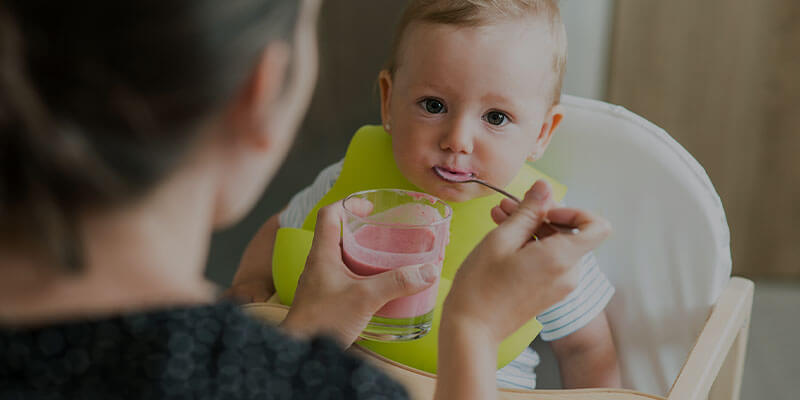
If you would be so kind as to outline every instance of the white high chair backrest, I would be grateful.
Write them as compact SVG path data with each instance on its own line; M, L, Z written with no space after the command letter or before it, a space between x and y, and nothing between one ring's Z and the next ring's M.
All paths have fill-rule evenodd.
M728 227L720 199L704 170L694 158L662 129L622 107L583 98L564 96L565 116L544 156L535 166L568 186L567 205L588 209L607 218L615 228L611 238L596 250L599 263L617 289L607 310L620 362L624 387L663 396L668 392L722 289L729 279L731 268Z

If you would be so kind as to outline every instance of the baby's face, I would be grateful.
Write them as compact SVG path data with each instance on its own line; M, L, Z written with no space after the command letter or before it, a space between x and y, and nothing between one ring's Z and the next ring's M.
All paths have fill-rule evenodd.
M410 26L399 54L397 67L393 77L384 71L380 77L383 119L393 139L393 153L399 168L406 178L426 192L449 201L463 201L490 194L489 189L475 183L451 183L443 179L435 172L437 168L457 174L469 174L504 188L513 179L528 158L537 158L547 145L551 134L561 117L559 106L551 107L551 94L555 77L553 62L553 46L547 23L536 19L525 19L478 27L461 27L439 24L421 23Z

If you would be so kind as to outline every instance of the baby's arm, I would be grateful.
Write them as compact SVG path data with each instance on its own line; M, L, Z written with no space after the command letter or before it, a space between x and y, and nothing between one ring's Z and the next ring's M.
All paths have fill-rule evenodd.
M607 277L603 274L593 253L588 253L581 261L581 277L577 288L566 298L538 316L539 321L543 324L542 339L550 342L558 362L563 388L612 387L621 387L621 380L615 347L606 314L604 310L615 291Z
M616 352L605 312L601 312L586 325L574 332L564 337L551 342L552 348L558 362L563 387L566 389L598 387L621 387L621 381Z
M226 292L226 296L230 296L245 302L263 302L268 300L275 291L272 274L272 255L277 232L280 227L279 217L280 212L267 220L249 243L243 255L233 280L231 288Z

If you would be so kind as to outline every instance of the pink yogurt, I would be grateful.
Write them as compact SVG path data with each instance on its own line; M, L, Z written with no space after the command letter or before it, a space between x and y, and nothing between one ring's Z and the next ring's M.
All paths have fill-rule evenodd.
M343 242L343 259L347 266L355 273L362 276L369 276L407 265L430 263L441 269L445 246L447 242L447 224L443 224L444 231L439 233L443 238L438 239L433 230L438 227L400 227L388 225L364 225L351 234L345 228ZM438 282L432 286L417 294L393 300L384 305L375 315L388 318L409 318L423 315L434 308L438 291Z

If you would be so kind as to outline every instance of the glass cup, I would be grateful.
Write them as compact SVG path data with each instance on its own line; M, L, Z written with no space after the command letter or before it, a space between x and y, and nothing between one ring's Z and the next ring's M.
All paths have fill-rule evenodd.
M424 193L395 189L380 189L353 193L343 201L345 212L343 227L342 252L344 261L351 271L360 276L369 276L407 265L432 264L441 272L445 248L448 242L452 209L440 199ZM377 311L360 336L366 339L382 341L406 341L421 338L430 331L438 292L438 279L435 284L419 293L390 301Z

